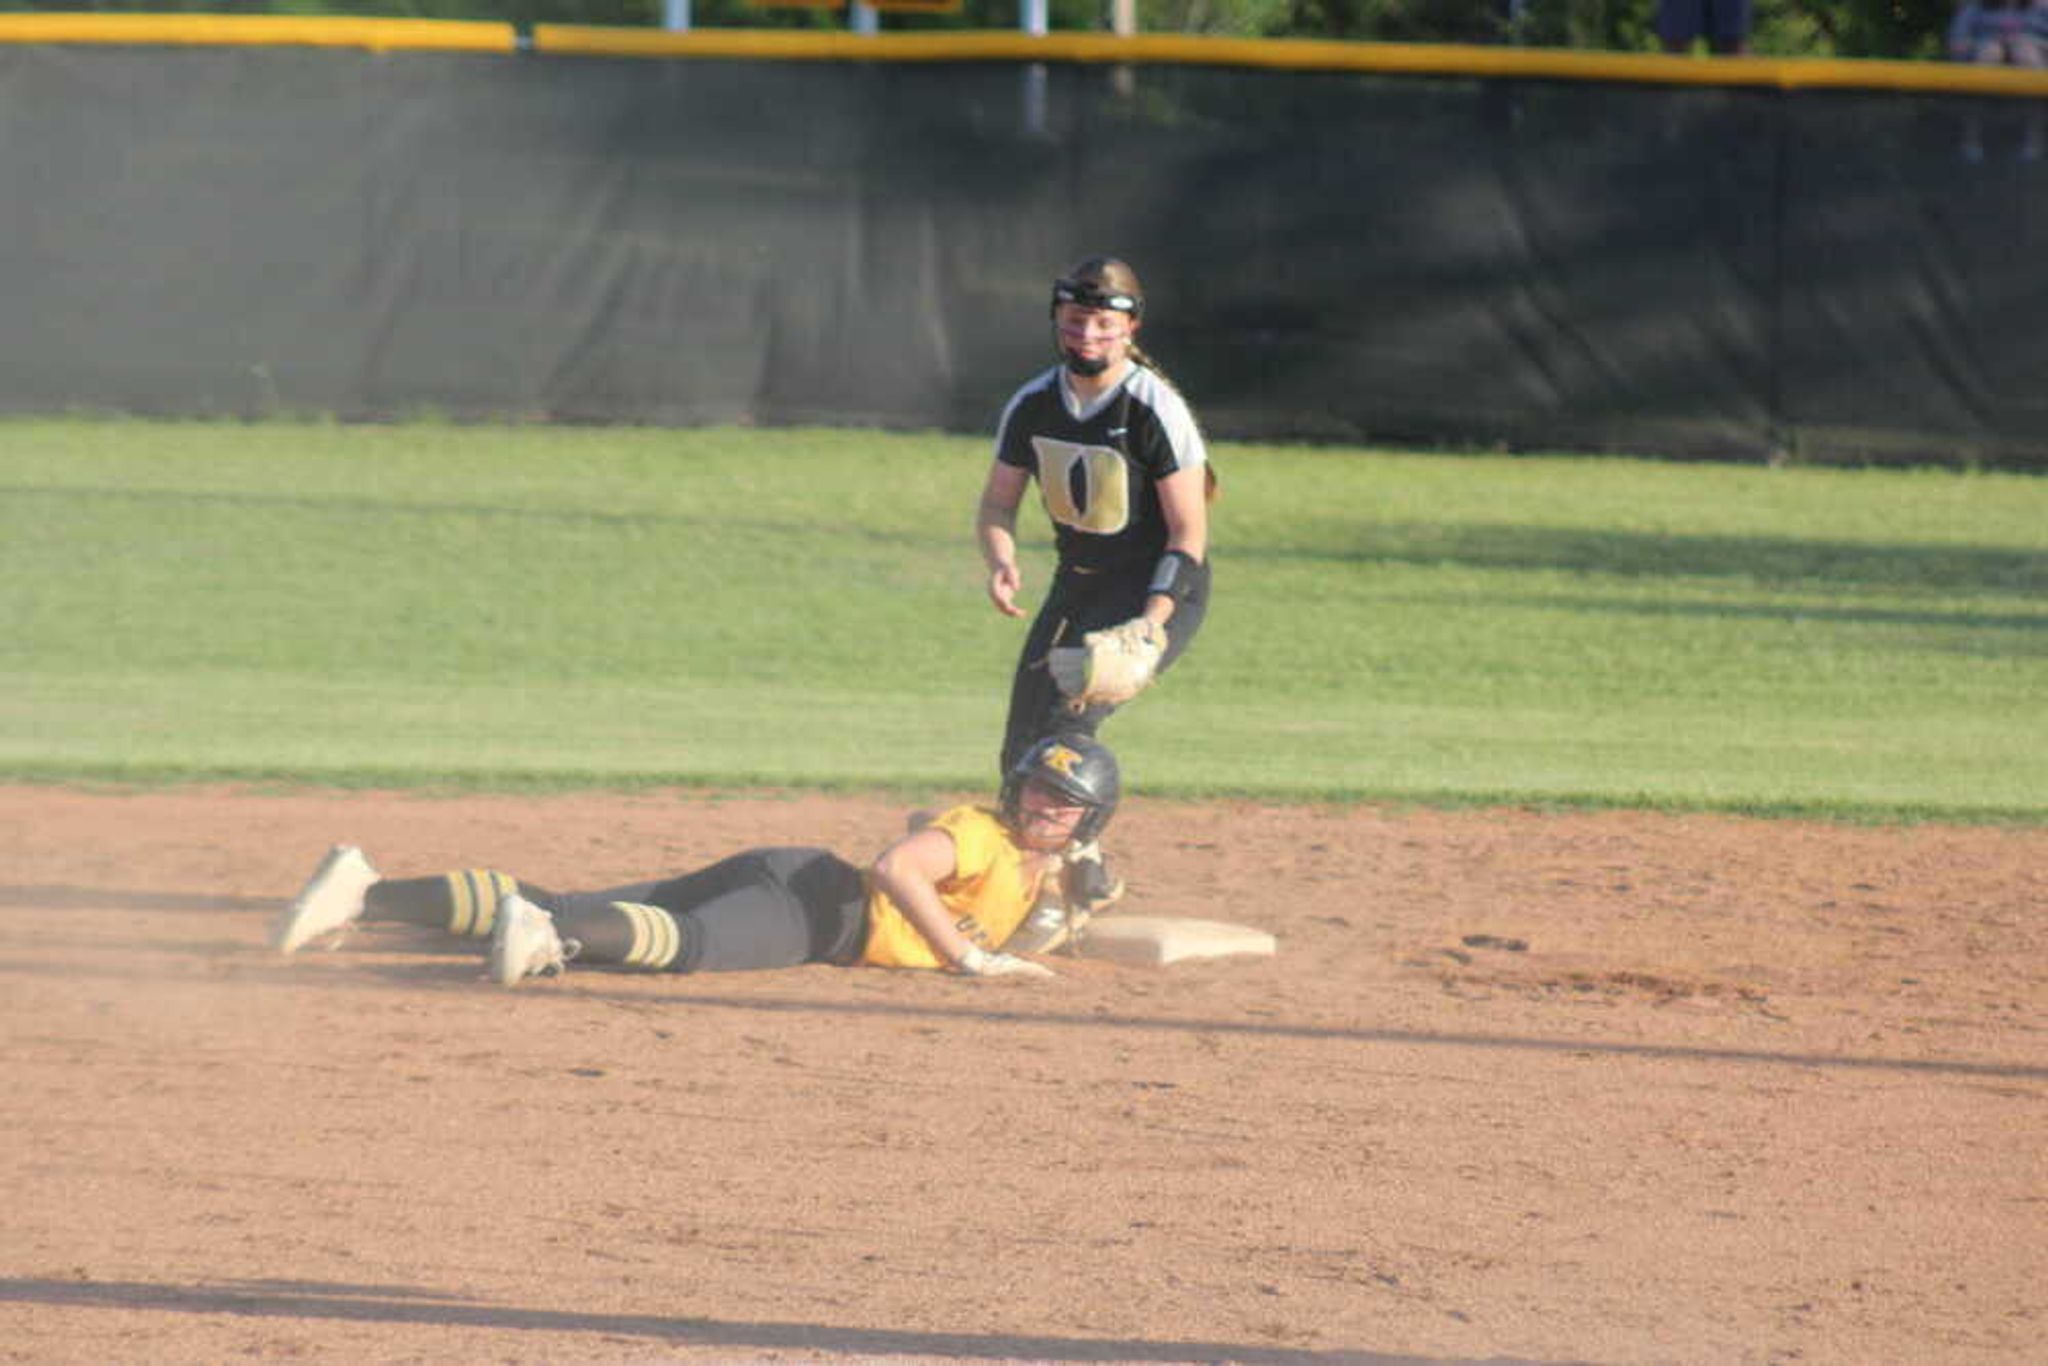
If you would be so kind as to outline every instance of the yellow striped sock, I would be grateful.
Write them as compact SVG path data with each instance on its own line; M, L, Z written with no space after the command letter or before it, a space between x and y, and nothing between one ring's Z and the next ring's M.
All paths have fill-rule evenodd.
M663 908L638 903L612 902L613 907L628 917L631 927L631 946L622 962L626 966L658 971L667 968L679 954L682 945L680 930L672 914Z
M468 870L446 874L452 904L448 931L459 936L486 938L491 934L498 904L504 897L518 890L518 882L507 874L489 870Z

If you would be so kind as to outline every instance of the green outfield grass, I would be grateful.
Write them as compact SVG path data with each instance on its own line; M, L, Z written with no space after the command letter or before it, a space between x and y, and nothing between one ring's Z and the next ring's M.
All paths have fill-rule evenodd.
M969 522L988 456L983 439L856 432L171 424L83 421L0 423L0 562L8 608L0 649L0 778L158 782L226 778L325 784L532 788L663 784L969 789L988 786L1019 626L987 608ZM1212 620L1183 667L1107 728L1140 792L1158 795L1715 809L1847 818L2041 821L2048 813L2048 480L2003 474L1684 465L1619 459L1483 457L1221 446ZM1043 516L1027 511L1027 586L1036 594L1049 566Z

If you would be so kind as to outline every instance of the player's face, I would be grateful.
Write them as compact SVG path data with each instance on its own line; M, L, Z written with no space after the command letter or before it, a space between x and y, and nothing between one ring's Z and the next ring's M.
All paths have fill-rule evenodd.
M1055 852L1065 847L1072 839L1075 830L1089 809L1063 794L1034 780L1027 780L1018 798L1018 840L1026 847L1038 852Z
M1137 322L1131 315L1116 309L1093 308L1077 303L1062 303L1055 312L1055 325L1061 348L1088 360L1102 360L1112 365L1126 357L1136 332Z

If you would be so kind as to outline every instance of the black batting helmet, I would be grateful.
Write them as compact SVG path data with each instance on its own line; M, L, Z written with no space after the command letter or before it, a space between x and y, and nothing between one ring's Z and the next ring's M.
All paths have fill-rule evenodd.
M1036 781L1087 808L1072 837L1081 844L1096 838L1108 823L1120 798L1120 768L1114 755L1103 743L1084 735L1053 736L1037 741L1012 767L1004 780L1001 796L1002 815L1014 829L1019 819L1022 790L1027 782Z

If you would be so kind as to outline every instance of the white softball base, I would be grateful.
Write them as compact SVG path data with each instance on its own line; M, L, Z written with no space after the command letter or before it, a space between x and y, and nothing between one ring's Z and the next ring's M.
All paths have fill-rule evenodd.
M1184 960L1240 955L1270 956L1278 952L1275 936L1246 926L1200 919L1144 915L1110 914L1092 919L1085 930L1078 947L1079 956L1139 965L1161 966Z

